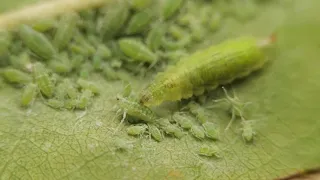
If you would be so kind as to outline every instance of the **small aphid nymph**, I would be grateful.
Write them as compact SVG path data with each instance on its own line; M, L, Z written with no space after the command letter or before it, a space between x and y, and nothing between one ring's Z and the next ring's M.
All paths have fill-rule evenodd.
M211 122L207 122L203 124L202 125L205 131L206 136L209 138L214 140L219 139L219 130L216 124L215 124Z
M252 142L254 137L256 133L254 131L252 126L252 122L251 121L243 120L242 121L242 137L245 142Z
M126 130L128 134L128 135L135 136L141 135L146 132L147 128L147 126L145 125L132 125L134 126L129 126Z
M193 125L190 130L191 134L195 137L200 140L203 140L205 138L205 134L204 130L201 126Z
M35 99L38 91L37 90L37 85L32 83L31 83L27 85L24 89L21 99L21 105L25 107L30 105Z
M201 146L199 150L198 154L202 156L212 157L214 156L218 158L222 158L221 157L220 151L218 147L214 145L209 146L207 145L203 145L205 146Z

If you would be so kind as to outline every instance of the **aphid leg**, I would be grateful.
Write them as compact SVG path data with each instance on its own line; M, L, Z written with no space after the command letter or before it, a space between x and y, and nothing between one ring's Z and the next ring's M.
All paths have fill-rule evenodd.
M119 125L116 127L113 134L117 133L118 130L123 123L126 118L126 111L124 111L123 115L122 113L122 118ZM118 115L121 111L121 109L120 109L116 112L116 116L112 119L114 120Z
M234 107L232 110L232 115L231 119L228 124L226 128L225 127L225 131L227 131L229 129L236 118L235 111Z

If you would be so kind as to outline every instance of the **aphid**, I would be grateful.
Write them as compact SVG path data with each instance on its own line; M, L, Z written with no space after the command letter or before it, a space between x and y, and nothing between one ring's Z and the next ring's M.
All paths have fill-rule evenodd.
M102 37L109 39L115 36L125 24L129 16L129 8L127 4L123 1L116 1L113 5L108 7L103 18L99 20L97 27L97 29L101 36Z
M27 72L31 72L32 70L32 65L29 54L26 52L21 53L19 56L13 56L15 55L10 56L10 62L13 67L21 70Z
M52 81L52 79L50 79L47 69L40 63L35 63L33 66L33 72L35 81L38 86L38 87L43 94L48 97L52 97L54 90L54 85Z
M94 47L87 43L83 44L80 44L72 43L69 48L70 48L71 52L72 52L76 54L80 54L87 57L93 55L95 52L96 51Z
M94 71L94 67L93 67L92 63L87 62L83 64L82 64L80 68L79 75L80 77L85 79L89 78L90 74Z
M189 103L187 104L189 105L187 105L191 113L196 116L196 119L202 124L204 124L206 122L208 118L204 110L204 108L203 108L198 104L193 101Z
M145 122L151 122L151 123L156 121L156 119L158 119L157 115L150 109L148 107L144 106L137 102L131 99L122 97L121 96L117 96L118 106L119 104L120 108L124 111L124 117L122 118L125 118L126 114L128 114Z
M200 140L203 140L205 138L205 134L204 130L201 126L193 125L190 130L191 134L195 137Z
M192 123L191 117L185 115L178 112L177 112L171 117L184 129L191 129L192 125L193 127L193 121Z
M68 99L64 101L64 108L71 110L72 109L76 108L77 104L78 106L78 101L75 99Z
M252 122L248 121L243 119L241 125L242 123L242 137L245 142L252 142L253 139L255 134L256 134L253 129L252 124Z
M165 26L167 25L162 22L157 22L159 23L154 24L151 29L148 33L146 39L146 43L149 48L154 52L156 52L160 47L162 43L162 39L165 34L167 27Z
M198 51L191 55L185 58L183 58L173 67L168 68L166 71L158 75L155 79L146 89L142 91L140 101L143 104L147 106L154 105L158 105L164 101L172 101L190 98L195 92L197 89L207 87L215 88L220 84L227 84L238 78L246 76L252 72L262 67L266 61L263 53L262 48L268 46L274 41L274 37L269 38L261 41L253 37L242 37L235 40L229 40L216 46L212 46L206 49Z
M32 29L34 29L36 31L41 32L45 32L54 28L55 26L56 28L57 23L56 19L51 18L53 19L44 18L44 19L37 20L37 21L32 24Z
M35 99L38 91L37 90L37 85L32 83L31 83L27 85L26 85L22 94L21 101L21 105L25 107L29 106Z
M188 35L189 35L187 31L181 27L175 24L173 24L169 27L168 32L173 38L174 38L178 40L180 40L187 36Z
M119 79L119 75L118 75L117 71L116 71L108 64L106 63L102 65L102 69L103 75L104 75L106 79L111 80L117 80Z
M20 35L20 37L26 46L33 52L37 55L45 60L49 60L49 59L53 58L56 53L56 52L52 44L51 43L44 34L41 33L34 30L30 27L26 25L21 25L19 33Z
M31 82L32 80L31 76L28 74L16 69L10 68L6 68L1 72L3 77L5 78L5 80L11 83L21 84L25 84Z
M50 61L48 65L54 72L59 73L68 73L72 70L72 66L71 66L70 62L66 61L63 61L58 59L54 59Z
M233 122L236 118L236 117L245 118L244 111L247 105L248 105L252 102L243 102L236 96L234 91L233 90L234 97L229 96L226 89L223 86L222 88L225 94L226 98L215 100L215 102L225 101L230 104L231 108L231 119L226 128L226 130L229 129Z
M161 132L158 127L154 124L148 123L148 130L152 137L154 139L159 142L163 140L163 136Z
M96 55L94 55L92 59L92 63L93 67L96 71L99 71L103 69L102 66L103 63L102 58Z
M136 10L140 10L144 9L150 5L152 5L150 4L154 1L152 0L131 0L130 3L131 7Z
M111 57L112 55L112 53L110 49L106 46L102 44L100 44L97 48L97 50L96 55L103 59L106 59Z
M132 92L132 87L130 83L126 81L125 84L123 91L122 96L125 98L130 96Z
M57 27L53 40L53 44L56 48L60 50L66 47L67 45L71 40L77 27L77 25L78 15L75 13L70 13L63 16L62 17Z
M12 41L12 37L10 33L8 31L0 30L0 56L2 56L8 53L9 51L9 46L11 45ZM2 64L1 61L0 63Z
M153 13L151 10L147 9L145 10L141 10L143 11L138 12L132 16L129 22L125 31L126 34L128 35L140 33L144 31L145 31L152 21L153 17Z
M219 139L219 130L216 124L209 122L207 122L203 124L202 125L205 131L206 136L211 139L215 139L213 140Z
M115 58L110 61L110 66L113 68L121 68L121 67L123 63L124 62L118 59Z
M204 39L206 34L205 28L203 27L202 27L201 23L195 20L193 20L192 22L191 20L190 26L189 26L191 30L191 34L192 40L198 42Z
M162 44L161 44L164 49L169 50L177 50L185 48L192 42L192 39L190 35L186 35L183 39L177 40L170 40L167 38L163 37L162 40Z
M65 92L66 92L70 99L75 99L77 98L79 94L77 90L73 85L71 81L68 79L64 79L63 84L65 88Z
M132 142L130 142L122 138L121 138L115 137L117 138L113 138L114 140L113 142L117 150L123 151L127 151L133 149L134 146L133 146Z
M171 62L175 62L174 63L181 59L182 58L188 56L188 53L184 50L177 50L173 51L165 52L161 54L160 55Z
M94 82L89 81L79 78L77 81L77 83L82 89L89 90L93 93L98 94L99 94L101 90L100 89L97 84L93 83Z
M168 134L169 134L173 135L179 139L181 139L185 134L179 127L172 124L169 124L165 126L160 127Z
M200 147L199 150L198 154L202 156L212 157L214 156L218 158L222 158L221 157L220 149L217 146L213 145L207 146L209 145L204 145Z
M60 109L64 107L64 102L60 100L54 99L50 99L48 100L47 100L46 104L50 107L54 108L55 109Z
M165 0L162 8L162 13L163 19L167 19L171 17L182 7L184 0Z
M90 90L86 89L81 93L81 94L77 102L77 103L76 107L80 109L84 109L89 106L90 100L93 96L93 94Z
M138 39L128 38L121 38L118 43L121 50L125 55L135 60L143 62L147 62L151 63L155 62L157 58L155 54L144 44L139 40Z
M133 125L129 127L126 129L128 135L134 136L141 135L145 133L147 129L147 126L145 125Z

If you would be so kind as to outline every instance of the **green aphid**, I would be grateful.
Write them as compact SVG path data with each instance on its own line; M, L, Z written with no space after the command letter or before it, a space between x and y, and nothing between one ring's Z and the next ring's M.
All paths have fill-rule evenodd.
M67 58L63 59L63 57L59 58L56 58L50 61L48 65L50 69L52 69L54 72L63 74L68 73L72 71L72 67L71 63Z
M181 139L185 134L179 127L172 124L169 124L165 126L160 127L168 134L174 135L176 138Z
M167 50L177 50L185 48L192 42L192 39L190 35L188 35L183 38L184 39L178 40L171 40L167 38L163 37L162 42L162 47Z
M177 112L171 117L184 129L191 129L191 128L193 125L192 119L191 117L181 113Z
M106 9L106 12L103 18L100 19L97 26L97 29L101 36L102 37L109 39L117 35L126 22L129 16L129 8L127 4L123 1L117 1Z
M47 70L44 66L43 64L36 62L33 66L33 71L34 79L40 90L42 94L43 94L47 97L52 97L54 90L54 84L52 80L49 75L48 71Z
M188 103L187 107L188 107L191 113L196 116L196 118L201 124L205 124L203 123L207 122L208 117L207 116L205 111L204 108L201 107L200 104L196 103L193 101L189 103Z
M107 80L112 80L110 81L116 80L120 79L119 78L118 72L113 69L109 64L103 64L102 68L102 72L104 76Z
M95 53L95 49L94 47L89 45L88 43L82 44L80 44L72 43L69 47L71 51L72 52L76 54L80 54L86 57L93 55Z
M93 82L89 81L79 78L77 81L77 83L82 89L89 90L93 93L96 94L100 94L100 90L101 91L98 85Z
M182 7L184 0L164 0L164 3L161 10L163 19L168 19L173 16L176 12L178 12L181 7Z
M26 107L33 103L33 102L35 99L37 95L38 91L37 85L33 83L29 83L31 84L26 85L23 91L21 98L21 105L24 107Z
M174 38L178 40L182 40L185 37L189 35L189 33L183 28L175 24L171 24L173 25L169 26L168 31L169 34Z
M53 40L53 44L56 48L60 50L66 47L73 37L77 27L77 22L79 18L77 14L75 13L69 13L63 16L62 16L57 27Z
M130 38L123 38L118 41L121 51L127 56L137 61L144 62L152 63L156 61L157 60L157 56L144 44L139 40L138 39Z
M205 131L206 136L211 139L215 140L219 139L219 130L216 124L215 124L211 122L206 122L203 124L202 125Z
M125 139L116 137L117 138L113 138L113 143L115 146L116 150L123 151L127 151L133 149L133 147L134 147L132 143Z
M141 135L145 133L147 129L147 126L145 125L133 125L129 127L126 129L127 134L132 136L136 136Z
M71 100L72 99L77 99L79 95L79 92L78 91L73 84L69 79L64 79L63 84L64 88L65 86L65 91Z
M56 109L62 109L64 106L64 102L60 100L56 99L51 99L47 100L46 104L50 107Z
M211 32L215 32L219 27L220 26L222 17L221 18L221 13L217 12L212 15L210 20L209 21L209 28Z
M154 52L156 52L161 47L163 36L165 35L167 27L167 25L162 22L157 22L159 23L154 24L151 29L148 33L146 39L146 43L149 48Z
M92 63L88 62L85 62L85 63L81 65L79 72L79 76L82 78L86 79L89 78L90 74L94 71L94 67L93 67Z
M130 20L125 31L126 34L129 35L140 33L147 30L148 27L151 23L153 19L154 15L154 14L152 11L152 10L147 9L142 11L135 13L137 14L132 15Z
M174 50L176 51L171 51L165 52L159 55L162 57L174 63L180 60L180 59L185 57L189 55L188 54L185 50Z
M38 20L32 24L32 29L34 29L36 31L41 32L45 32L50 30L56 27L57 25L58 24L56 19L52 19L44 18L46 19L42 19Z
M77 103L76 107L80 109L84 109L89 106L91 98L93 97L93 92L89 91L91 90L85 89L81 94L77 102Z
M111 57L112 55L112 53L110 49L106 46L102 44L100 44L97 48L97 50L96 55L103 59L107 59Z
M218 85L231 83L235 79L242 78L259 69L268 61L264 57L263 48L267 47L275 41L274 36L261 40L249 36L227 41L196 52L180 60L174 67L170 67L164 72L158 75L152 83L147 88L142 91L140 98L140 102L144 105L148 106L161 104L164 101L174 101L191 98L194 94L201 95L200 92L204 91L200 89L206 88L215 89Z
M153 0L131 0L130 3L131 7L136 10L141 10L146 8L152 4Z
M92 65L94 69L94 70L99 71L103 69L102 65L103 63L103 61L101 57L96 55L95 54L92 58Z
M32 28L26 25L21 25L19 32L20 37L26 46L33 52L38 56L42 58L43 60L47 60L51 59L55 56L56 52L56 51L51 43L45 35L32 29Z
M152 137L154 139L159 142L163 140L163 136L159 128L154 124L148 123L148 130Z
M10 33L6 31L0 30L0 57L7 54L9 51L9 47L12 43L12 37Z
M145 122L151 123L156 121L158 118L156 114L150 109L149 108L142 105L134 100L130 99L131 98L126 98L119 96L117 96L116 100L117 98L118 103L117 103L124 113L124 115L127 114L129 115Z
M243 120L242 123L242 137L245 142L252 142L254 137L256 133L254 131L252 126L252 122L245 120Z
M5 80L9 82L9 83L22 84L26 84L32 81L32 77L28 74L16 69L10 68L5 68L1 73Z
M26 52L24 52L20 54L17 56L13 56L15 55L10 56L10 62L13 67L26 72L31 72L32 70L32 65L29 54Z
M110 66L113 68L117 68L118 69L122 67L123 61L119 60L121 59L113 58L110 62Z
M195 137L200 140L203 140L205 138L205 134L204 130L201 126L193 125L190 130L191 134Z
M123 97L125 98L129 97L132 93L132 88L131 83L130 83L126 81L125 84L122 94Z
M67 109L72 110L76 108L78 103L79 102L75 99L66 99L64 102L64 108Z
M206 36L206 32L205 29L198 21L194 20L195 21L192 21L189 27L190 27L191 31L191 36L193 41L199 42L203 40Z
M221 158L222 156L221 157L221 152L219 148L217 146L213 145L204 145L200 147L199 150L198 154L202 156L213 157Z
M56 99L61 100L65 100L67 98L66 85L66 84L62 82L63 83L58 84L55 89L54 96Z

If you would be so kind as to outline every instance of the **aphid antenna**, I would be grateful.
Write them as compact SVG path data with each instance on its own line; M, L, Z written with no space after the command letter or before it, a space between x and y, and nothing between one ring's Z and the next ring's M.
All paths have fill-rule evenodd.
M119 124L115 129L113 133L113 135L117 133L120 127L124 122L124 121L126 118L126 114L127 114L125 110L122 116L122 118ZM116 114L118 114L121 112L121 109L119 109ZM118 115L114 116L116 117Z

